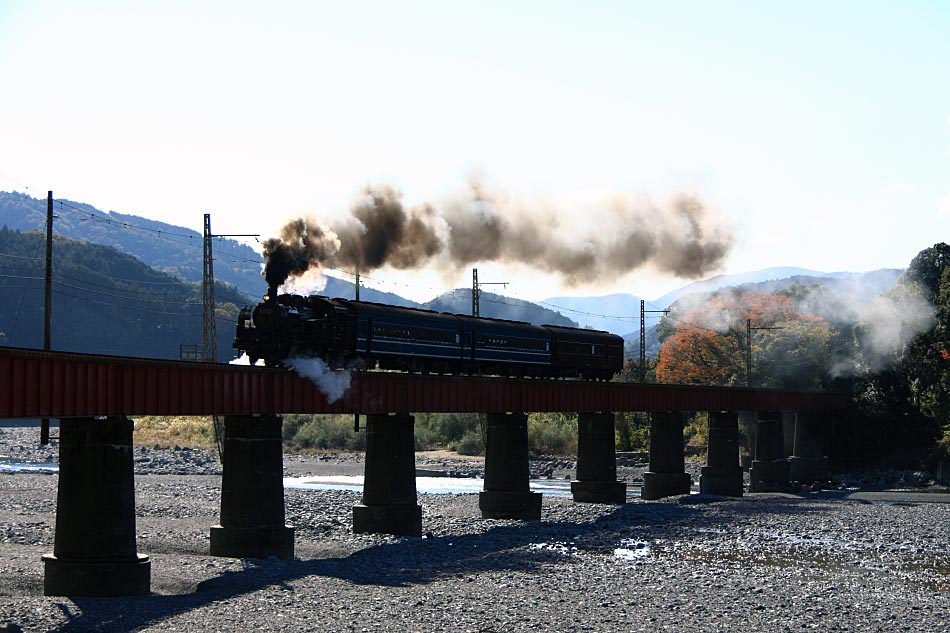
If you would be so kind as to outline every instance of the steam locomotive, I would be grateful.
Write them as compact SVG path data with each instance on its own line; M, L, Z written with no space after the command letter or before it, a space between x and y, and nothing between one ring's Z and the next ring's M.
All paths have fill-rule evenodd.
M319 357L331 368L375 368L425 373L514 376L519 377L578 377L591 380L608 380L623 367L623 339L607 332L475 317L314 295L306 296L270 293L260 305L243 307L238 319L234 348L248 356L252 365L262 359L267 367L280 367L290 357Z

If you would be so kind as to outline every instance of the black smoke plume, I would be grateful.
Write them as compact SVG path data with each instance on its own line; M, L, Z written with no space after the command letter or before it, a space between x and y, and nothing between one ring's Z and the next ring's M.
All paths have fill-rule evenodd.
M297 219L284 226L279 237L264 241L265 268L264 275L270 288L281 285L288 278L325 265L366 272L387 266L400 269L417 269L436 263L449 272L459 271L473 263L494 261L520 264L561 277L569 285L614 280L648 264L660 272L682 277L698 277L719 268L735 242L730 228L716 220L701 199L683 194L666 206L658 206L648 199L616 198L603 221L591 221L581 228L562 227L556 214L547 209L527 209L510 201L503 193L490 192L479 182L472 182L468 195L448 202L440 209L428 204L407 209L398 190L388 187L367 188L351 209L350 216L337 226L324 227L311 220Z

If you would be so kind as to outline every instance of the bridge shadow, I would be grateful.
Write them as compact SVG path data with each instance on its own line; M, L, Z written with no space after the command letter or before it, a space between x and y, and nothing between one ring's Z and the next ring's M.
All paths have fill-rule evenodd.
M400 539L362 549L346 556L288 561L244 559L242 568L201 582L193 593L121 598L71 598L79 611L78 615L69 613L68 604L59 604L70 620L59 630L66 632L100 630L135 631L189 611L272 587L295 591L291 582L309 577L336 579L353 584L395 588L426 584L443 579L496 571L543 572L547 566L563 562L578 552L595 553L611 556L623 539L685 538L691 530L727 529L729 525L738 525L751 513L777 512L774 504L757 508L759 504L722 502L724 511L712 516L702 510L703 505L717 500L684 498L684 503L655 502L633 503L620 506L590 522L556 521L499 524L477 533ZM796 498L778 499L781 512L815 512L821 508L801 506Z

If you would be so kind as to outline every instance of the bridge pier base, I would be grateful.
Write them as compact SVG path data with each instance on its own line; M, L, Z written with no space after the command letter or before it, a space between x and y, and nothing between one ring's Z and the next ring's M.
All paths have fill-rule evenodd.
M827 422L820 418L820 414L812 412L799 412L796 420L793 456L790 458L791 470L791 480L803 483L826 482L830 481L830 474L829 461L826 455L827 433Z
M415 472L414 417L408 414L391 415L368 415L366 425L366 446L363 495L361 504L353 507L353 533L378 533L405 536L422 536L422 511L417 502Z
M484 491L479 494L479 506L483 519L514 519L532 521L540 521L542 494L530 492L529 481L527 422L527 413L497 413L486 415L486 446Z
M44 596L120 596L150 594L150 563L148 556L137 554L132 446L133 421L123 417L98 420L91 418L62 419L60 427L60 458L55 532L53 553L42 557L44 565Z
M671 496L685 495L690 493L692 483L691 478L685 471L683 424L682 414L677 412L652 413L651 420L650 443L650 469L643 474L644 482L641 497L646 500L654 500Z
M616 504L626 503L626 484L616 480L616 460L615 419L613 413L581 413L578 417L578 448L576 474L577 480L570 482L574 502Z
M783 416L781 411L757 411L756 416L756 427L754 449L754 457L750 471L750 492L762 492L784 487L789 484L790 466L785 456L783 422Z
M283 559L294 559L294 527L285 524L281 431L282 420L278 415L256 415L225 416L225 434L223 448L220 524L210 527L210 555L215 556L264 559L273 556Z
M738 437L738 414L734 412L708 412L708 441L706 466L701 469L700 490L702 494L729 496L743 496L743 482L742 469L739 464Z

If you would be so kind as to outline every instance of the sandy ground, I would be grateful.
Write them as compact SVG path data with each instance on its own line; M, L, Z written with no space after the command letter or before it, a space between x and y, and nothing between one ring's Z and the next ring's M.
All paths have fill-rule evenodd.
M53 549L57 474L0 473L0 631L658 631L785 631L807 629L830 631L950 631L950 506L947 495L925 491L887 492L847 488L798 494L753 494L736 500L693 496L650 502L636 500L621 506L578 504L566 499L545 498L541 522L490 521L479 518L476 495L421 495L424 538L351 534L351 508L361 500L358 492L286 490L287 520L296 527L296 560L290 561L216 558L208 556L209 527L217 522L220 475L188 473L213 470L203 456L153 450L137 454L136 497L138 550L152 559L152 596L129 598L68 598L43 596L41 555ZM287 475L361 474L359 456L286 457ZM477 471L481 460L444 454L419 454L419 468ZM19 438L0 434L0 454L35 455L30 449L8 450ZM566 471L547 462L537 468L560 478Z

